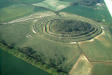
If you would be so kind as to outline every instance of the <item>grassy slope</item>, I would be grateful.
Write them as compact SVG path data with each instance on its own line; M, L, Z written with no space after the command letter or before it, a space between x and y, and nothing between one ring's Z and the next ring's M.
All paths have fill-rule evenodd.
M30 21L28 22L24 22L13 24L4 25L0 25L0 36L1 34L0 38L2 39L6 39L4 40L10 44L13 43L17 45L21 45L19 44L24 43L25 40L27 40L26 36L30 34L32 34L31 29L31 25L29 25L33 23Z
M56 43L58 42L51 41L47 39L43 39L45 38L38 36L40 35L37 35L33 36L33 38L28 40L25 44L24 42L23 48L24 47L26 46L31 47L35 50L42 52L45 56L46 57L45 60L47 61L48 60L49 62L49 58L54 58L56 53L57 54L60 56L61 56L61 55L66 57L68 59L63 63L63 67L70 68L71 66L69 65L73 65L77 59L78 56L79 58L80 52L80 51L77 47L76 45L69 45L61 43Z
M80 54L80 51L76 45L70 45L61 43L57 43L53 41L51 41L42 37L39 37L41 36L37 34L39 33L35 34L32 31L32 21L27 21L29 22L24 22L11 24L7 25L1 25L0 28L0 33L1 37L0 38L4 40L10 44L14 43L16 47L31 47L35 50L40 52L43 53L44 57L45 57L45 61L49 63L50 60L48 59L55 59L55 55L56 53L59 57L64 56L66 57L66 61L62 64L60 65L64 67L63 68L67 70L71 68L72 66L76 61ZM28 38L25 36L30 35L33 37Z

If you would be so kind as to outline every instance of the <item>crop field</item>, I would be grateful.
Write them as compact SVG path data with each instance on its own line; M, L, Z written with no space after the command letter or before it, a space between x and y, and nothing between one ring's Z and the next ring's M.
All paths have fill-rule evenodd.
M32 5L42 7L55 11L58 11L67 7L70 6L70 2L66 2L57 0L46 0L40 3L34 4Z
M100 75L98 74L105 75L111 75L112 74L111 70L112 72L112 64L108 63L95 63L92 71L91 75Z
M4 50L18 58L23 60L28 63L32 64L32 65L41 69L53 75L111 75L112 73L112 25L111 27L112 22L110 17L109 14L105 14L108 12L103 2L99 5L97 5L93 4L93 6L89 5L92 3L85 3L81 0L69 0L71 1L65 0L56 0L58 1L52 0L36 0L38 1L32 0L22 0L10 2L10 0L9 0L9 4L3 5L0 8L0 47L3 51ZM2 1L0 2L6 3L6 0ZM90 10L90 13L86 13L89 12ZM94 0L93 3L95 3ZM70 11L67 10L72 10ZM94 13L99 13L97 14Z
M41 0L35 0L37 1L33 0L24 0L10 1L7 2L7 0L3 0L1 1L0 2L0 23L5 22L6 22L19 18L30 15L34 13L40 11L38 12L43 11L47 11L45 9L38 7L33 6L30 4L37 2L37 3L43 1Z
M73 67L69 73L71 75L90 75L92 68L93 67L86 57L82 54L79 58L77 62Z
M83 16L88 18L90 18L96 21L98 21L98 22L105 22L111 24L112 22L111 20L110 14L109 14L108 9L106 8L106 5L103 5L103 6L87 7L87 6L83 6L83 5L73 5L66 8L65 8L66 9L60 10L61 12L68 12L69 13L77 14L77 15ZM68 11L68 10L71 10L71 11ZM83 11L82 10L83 10ZM89 12L89 13L88 12ZM87 14L88 13L88 14ZM97 13L97 14L96 13Z
M33 13L33 8L35 7L25 5L23 4L17 4L19 5L14 5L4 8L3 7L0 11L0 19L1 17L0 22L2 22L9 21L13 19L16 19L18 16L18 18L23 16L28 15L32 13ZM29 8L26 8L27 7ZM16 10L17 9L19 10ZM21 12L22 12L22 13L21 14Z

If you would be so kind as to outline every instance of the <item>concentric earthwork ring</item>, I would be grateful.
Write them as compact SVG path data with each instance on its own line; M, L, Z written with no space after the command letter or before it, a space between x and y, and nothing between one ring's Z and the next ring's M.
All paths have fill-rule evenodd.
M46 39L58 42L68 43L71 42L79 42L89 40L95 37L101 33L102 31L102 30L99 23L98 23L94 21L80 16L74 15L72 17L64 16L58 16L54 15L56 16L50 16L39 19L36 23L35 26L34 26L39 35Z

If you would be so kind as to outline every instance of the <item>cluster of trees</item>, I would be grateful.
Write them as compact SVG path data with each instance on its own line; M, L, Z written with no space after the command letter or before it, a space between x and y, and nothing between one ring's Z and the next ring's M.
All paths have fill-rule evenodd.
M44 66L44 64L48 66L48 67L52 67L56 69L58 73L59 72L63 72L66 73L68 72L64 70L62 64L66 61L66 57L65 56L56 54L52 57L50 58L49 56L48 60L46 60L47 58L44 54L38 51L38 52L34 50L33 49L28 47L25 47L18 50L23 53L32 58L38 62L41 62Z
M22 47L24 48L19 48L18 50L26 55L31 58L32 58L37 62L42 62L40 63L45 64L45 58L44 60L45 57L42 53L38 51L38 52L29 47Z
M96 4L101 2L101 0L78 0L70 4L73 5L79 5L79 4L88 6L92 6L96 5Z
M13 42L13 44L9 44L4 40L0 40L0 44L1 43L10 49L13 49L15 45Z
M85 32L85 31L88 32L90 31L91 25L88 23L80 21L68 20L62 20L58 21L58 19L56 23L54 26L56 32L62 33L62 34L66 32L67 33L73 32L77 34L79 34Z
M83 5L90 6L96 5L96 4L101 2L101 0L80 0L80 2L79 3Z
M56 68L58 72L62 72L67 73L67 71L63 68L64 66L63 65L66 60L66 57L63 55L55 54L53 58L50 58L49 62L50 60L50 66Z

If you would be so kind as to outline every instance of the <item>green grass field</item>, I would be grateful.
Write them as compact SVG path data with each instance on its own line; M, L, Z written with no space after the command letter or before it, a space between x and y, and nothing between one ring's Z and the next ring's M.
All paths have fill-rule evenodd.
M83 51L87 56L90 61L104 61L107 62L105 61L110 62L112 61L112 56L111 55L112 49L111 51L112 48L111 43L112 45L112 41L109 39L112 38L111 34L109 34L106 32L104 32L108 34L100 37L98 38L100 39L96 39L92 42L84 43L85 44L80 44L80 46L83 50ZM109 35L111 36L108 36Z
M105 5L100 7L100 6L89 7L81 5L74 5L70 6L60 11L65 12L67 12L75 14L89 18L90 18L99 22L100 21L101 22L105 22L109 24L111 24L112 23L110 14L109 14L108 10ZM69 12L69 10L70 10L70 11ZM89 13L88 14L88 12L89 12ZM96 13L97 13L97 14L96 15Z
M20 4L16 5L12 5L8 7L2 8L0 11L0 22L4 22L12 20L18 18L28 15L32 13L33 13L33 11L34 7L30 5Z
M77 5L67 5L69 4L67 0L62 0L67 2L64 3L59 1L59 2L56 1L49 3L50 0L45 0L47 1L41 2L44 0L22 0L16 1L8 0L9 4L4 5L0 5L0 44L1 48L2 48L9 53L25 61L54 75L68 75L66 74L73 75L111 75L112 73L112 45L112 28L111 24L112 24L111 18L104 4L101 5L103 6L91 6L89 7L85 5L81 5L80 3ZM65 4L64 8L62 8L56 7L62 5L60 4ZM2 4L8 2L5 0L0 2ZM53 3L57 3L57 6L51 4ZM34 3L38 4L35 6L31 4L36 4ZM72 24L69 23L73 20ZM54 11L59 11L57 12L52 12ZM70 0L71 2L74 0ZM59 21L56 20L58 19ZM87 26L84 25L86 24Z
M91 75L111 75L112 73L112 64L106 63L108 64L102 63L98 63L94 64L94 65Z
M22 22L18 23L14 23L5 25L0 25L0 29L1 27L0 31L1 37L0 37L1 39L6 41L9 45L12 44L14 44L16 48L17 47L21 47L19 48L28 47L33 48L38 54L38 52L42 53L43 56L41 57L44 59L44 63L49 64L50 64L51 60L54 60L54 64L55 63L57 64L59 60L60 62L61 61L61 63L61 64L57 66L60 67L64 70L68 72L72 67L72 65L76 62L78 57L79 57L80 53L80 51L77 46L78 45L72 45L60 43L47 39L46 38L41 36L37 33L36 34L32 31L33 21L31 20L29 21ZM61 60L62 57L66 58L63 60L65 61L62 61Z

